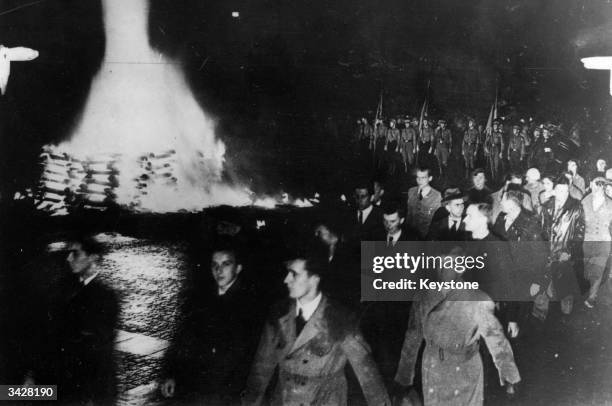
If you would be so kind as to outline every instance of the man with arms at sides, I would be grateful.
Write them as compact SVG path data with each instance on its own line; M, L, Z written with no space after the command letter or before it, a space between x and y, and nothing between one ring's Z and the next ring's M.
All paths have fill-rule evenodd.
M370 241L375 239L380 233L383 227L382 222L382 210L372 204L373 186L372 182L366 180L362 180L354 187L354 194L355 208L351 210L349 223L352 229L351 242L358 245L362 241Z
M461 289L423 290L417 293L421 298L413 303L395 378L395 382L407 393L414 382L418 351L424 339L425 345L422 361L422 383L425 406L450 405L475 406L483 404L484 378L482 359L479 353L479 341L482 337L492 357L498 372L500 384L510 387L520 381L520 375L514 361L513 350L504 335L502 327L494 314L494 302L481 290ZM451 269L439 269L437 279L442 282L461 281L461 274ZM447 256L456 256L463 255L462 250L455 248Z
M585 305L589 308L594 307L597 296L602 280L610 252L612 237L612 200L605 195L605 187L607 182L604 178L598 177L591 182L591 193L584 198L582 203L585 219L585 234L583 247L584 259L584 268L585 276L590 284L588 295Z
M429 185L433 178L430 169L426 167L419 167L416 171L416 180L417 186L410 188L408 192L407 211L407 221L408 225L416 230L419 234L419 238L424 238L428 231L433 215L440 206L441 200L441 193Z
M464 241L468 239L469 234L465 229L464 215L465 199L465 195L457 188L454 188L445 190L445 195L442 201L443 208L447 212L445 216L436 221L432 221L426 240L431 241Z
M246 381L247 368L255 350L256 342L252 337L259 329L260 314L258 302L255 293L242 277L243 267L237 249L229 243L221 243L212 252L210 270L214 281L209 291L193 291L192 302L185 307L187 313L166 356L166 360L162 374L165 378L161 386L162 396L170 398L176 397L180 402L201 402L207 405L235 405L239 400L239 395Z
M315 254L295 254L286 264L287 274L284 281L288 288L289 298L275 306L265 324L255 359L252 366L243 398L243 405L260 405L274 372L278 367L278 379L273 391L271 405L347 405L347 383L344 371L346 363L350 363L359 381L368 405L390 405L389 398L367 344L359 331L356 318L320 291L320 283L325 276L327 261Z
M585 221L583 208L579 201L571 197L569 193L570 183L569 179L562 175L555 181L554 194L542 207L541 221L544 237L550 244L549 266L553 281L551 288L546 290L552 291L554 298L561 301L561 310L564 315L570 314L573 308L574 299L580 292L578 286L577 275L574 269L577 260L581 255L581 250L585 234Z
M479 281L479 288L489 295L498 305L498 314L503 324L507 324L507 329L511 338L516 338L519 332L518 318L520 309L517 302L505 301L514 295L512 283L515 278L514 274L515 268L513 259L509 250L508 244L490 232L491 206L485 203L470 205L467 210L465 219L466 231L471 232L473 243L469 246L472 256L476 257L487 253L487 261L486 272L474 272L465 277Z
M61 298L49 315L51 327L51 340L55 357L55 375L51 381L59 387L58 400L63 404L109 405L114 403L116 392L115 371L113 359L114 341L119 312L119 304L115 292L101 280L98 264L104 254L104 247L91 236L79 235L68 243L68 254L66 259L71 272L68 278L62 281L58 291ZM34 371L34 382L38 379Z

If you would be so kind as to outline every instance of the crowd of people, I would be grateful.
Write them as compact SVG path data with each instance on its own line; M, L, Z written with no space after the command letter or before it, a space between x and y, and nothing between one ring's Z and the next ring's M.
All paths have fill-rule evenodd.
M570 137L555 136L555 126L519 123L507 134L504 122L493 122L488 132L469 119L465 128L449 130L442 119L434 130L431 121L408 118L370 124L360 119L355 140L356 158L371 163L372 173L354 178L351 198L319 211L317 219L295 235L284 253L274 258L283 269L282 276L260 269L248 270L260 233L248 237L238 219L223 222L210 248L196 247L207 254L197 265L205 270L209 284L195 284L185 305L180 324L165 356L159 388L162 399L179 404L231 405L235 404L342 405L363 397L369 405L391 405L394 400L410 404L443 405L480 405L497 389L512 397L520 387L522 371L517 366L514 345L525 331L538 329L554 312L562 323L579 305L591 310L599 305L602 288L610 283L612 232L612 169L607 169L605 157L598 157L594 168L583 168L583 160L564 155L572 152L581 142L576 132ZM72 275L56 311L55 348L37 358L61 361L28 366L22 379L29 383L40 382L41 369L62 385L64 400L84 404L109 404L114 395L111 368L102 368L110 360L118 312L116 299L99 279L96 264L104 251L90 238L81 238L68 245L67 260ZM439 268L435 277L440 281L478 281L479 290L421 291L412 302L362 302L360 250L363 241L381 241L390 249L407 241L453 241L452 248L438 254L453 258L472 252L488 252L487 273L460 273ZM261 282L275 279L286 286L280 292ZM452 161L460 162L466 176L452 169ZM413 178L404 185L392 180L403 173L401 179ZM344 375L347 363L355 375ZM363 395L354 393L358 383Z

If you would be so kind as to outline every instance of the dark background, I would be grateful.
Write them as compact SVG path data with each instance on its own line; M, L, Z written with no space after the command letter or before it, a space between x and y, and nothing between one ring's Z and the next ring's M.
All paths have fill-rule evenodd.
M378 94L383 90L386 114L416 114L423 100L429 80L432 110L439 115L468 114L485 121L497 87L503 108L547 120L575 118L597 122L608 113L608 72L584 70L578 58L612 53L612 4L606 0L331 0L327 1L297 0L183 0L151 0L149 36L153 46L181 62L193 90L207 112L219 119L218 133L228 145L229 172L248 173L253 181L273 190L286 183L303 188L314 178L326 178L332 170L325 151L343 151L342 139L331 142L326 137L337 130L340 135L350 132L355 117L376 109ZM27 46L41 51L38 60L13 64L7 92L0 100L0 179L5 193L35 182L39 169L35 164L40 145L65 138L76 121L88 92L90 83L102 60L105 44L99 0L0 0L0 41L7 46ZM231 11L240 11L240 19L232 18ZM332 123L325 121L332 114Z

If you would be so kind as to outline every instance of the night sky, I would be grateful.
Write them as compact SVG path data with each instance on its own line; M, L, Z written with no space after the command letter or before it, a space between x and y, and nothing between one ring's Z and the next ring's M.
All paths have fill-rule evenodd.
M554 118L589 108L594 116L608 103L608 72L585 70L579 60L581 56L612 55L612 2L604 0L334 0L240 0L153 0L150 12L150 44L182 62L192 88L206 110L220 120L219 134L228 142L231 156L233 141L260 136L259 145L269 146L278 142L292 144L291 138L272 139L256 129L273 119L305 123L314 117L355 115L375 109L379 92L383 89L387 114L415 113L422 102L428 80L433 108L438 114L465 113L484 121L498 85L501 101L508 108ZM92 79L102 60L105 44L99 0L43 0L27 6L32 0L0 0L0 43L9 46L27 46L41 51L37 61L13 64L6 95L0 101L2 163L0 169L4 189L20 185L36 176L33 163L41 144L63 139L77 120ZM240 11L240 19L232 18L231 11Z

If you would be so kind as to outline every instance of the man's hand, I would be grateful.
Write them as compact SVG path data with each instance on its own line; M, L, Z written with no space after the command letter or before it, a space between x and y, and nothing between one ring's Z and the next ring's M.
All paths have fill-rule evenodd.
M561 252L559 256L559 261L561 262L565 262L569 260L570 259L570 255L566 252Z
M536 296L540 290L540 285L538 284L532 283L530 287L530 296Z
M502 159L502 155L503 157L502 153L499 153L499 158Z
M430 148L428 152L430 155L432 152L432 148Z
M519 327L517 323L515 322L509 322L508 325L508 333L509 333L511 338L515 338L518 336L519 332Z
M162 384L160 388L162 394L165 398L169 398L173 397L175 393L176 383L174 379L170 378L165 380Z

